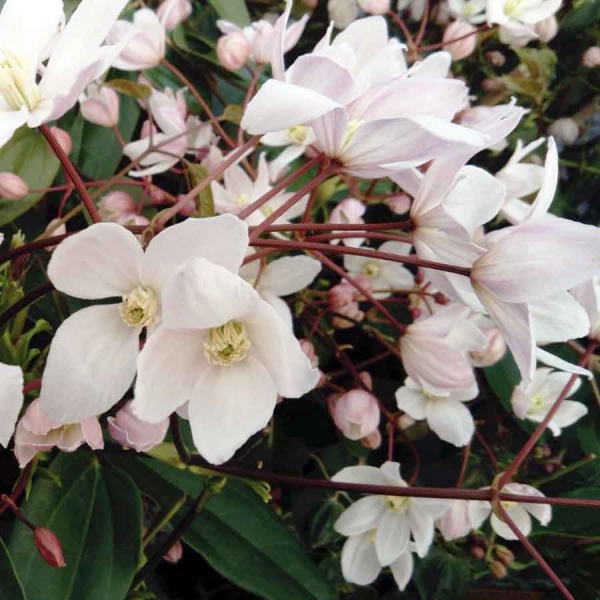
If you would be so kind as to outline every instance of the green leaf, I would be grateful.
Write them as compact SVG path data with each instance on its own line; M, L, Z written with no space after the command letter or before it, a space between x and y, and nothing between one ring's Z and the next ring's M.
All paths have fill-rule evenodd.
M230 480L221 493L210 500L183 538L186 543L202 555L217 571L237 585L267 600L333 600L336 596L335 592L306 554L295 535L260 498L255 492L242 482ZM194 498L202 491L205 479L198 475L163 464L151 459L133 460L118 456L111 457L111 461L127 471L144 493L155 499L165 510L171 508L184 493Z
M461 600L465 595L471 578L468 560L458 558L442 550L434 548L427 557L419 562L415 571L414 579L422 600Z
M0 538L0 600L27 600L24 591L15 569L11 556L4 542Z
M250 17L244 0L209 0L210 4L221 18L232 22L240 26L245 26L250 25Z
M48 188L52 183L60 167L60 163L50 148L42 134L27 127L23 127L16 131L11 140L0 149L0 172L9 172L19 175L28 185L30 189ZM18 200L0 199L0 226L6 225L25 213L38 202L43 195L43 191L29 194Z
M56 534L62 545L67 565L64 569L54 569L43 561L36 550L30 530L20 522L16 524L9 546L19 575L29 600L122 600L126 596L134 576L141 550L142 518L141 498L135 485L128 476L119 471L102 468L91 452L80 451L72 454L61 453L51 464L50 471L61 483L45 478L35 480L30 498L22 507L25 513L34 523L48 527Z
M137 99L144 100L149 99L152 94L152 89L147 85L128 80L129 79L114 79L105 83L105 85L120 93Z
M490 387L505 409L512 412L511 401L511 397L516 386L520 382L521 378L518 368L511 353L507 351L503 358L497 363L490 367L484 369L485 377Z
M211 185L209 185L197 195L196 202L196 209L195 216L200 217L209 217L215 215L215 207ZM188 167L192 186L195 187L209 176L207 169L200 164L194 163L188 163Z
M577 507L575 514L573 508L568 506L553 506L553 518L547 526L539 529L539 535L548 532L561 533L569 536L578 537L596 537L600 536L600 512L597 508ZM600 487L592 486L580 488L561 495L569 498L600 499Z
M588 28L593 24L597 22L600 17L600 0L584 0L576 9L568 13L566 17L561 21L560 28L560 34L574 34Z

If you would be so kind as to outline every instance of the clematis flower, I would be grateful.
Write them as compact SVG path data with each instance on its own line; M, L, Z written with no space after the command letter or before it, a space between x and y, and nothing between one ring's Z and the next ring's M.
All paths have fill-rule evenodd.
M139 419L132 413L130 401L123 408L118 411L114 417L108 417L108 430L112 438L121 445L127 448L132 448L138 452L146 452L163 441L169 426L169 420L165 419L158 423L153 424L145 422Z
M167 31L172 31L192 14L192 6L189 0L163 0L156 10L157 15Z
M93 449L102 449L104 445L101 427L97 417L89 417L76 423L68 424L59 424L49 419L41 412L38 398L29 405L25 414L18 423L15 434L15 455L21 468L25 467L39 451L46 451L56 447L65 452L73 452L86 442Z
M102 86L93 83L88 86L84 95L79 98L81 114L89 122L105 127L113 127L117 125L119 121L119 98L117 92L107 86Z
M399 263L387 260L350 255L344 255L344 268L355 278L361 276L368 278L372 289L372 294L376 299L388 298L391 294L393 289L412 289L414 285L414 279L413 274ZM412 246L408 243L389 241L384 243L379 247L379 251L399 255L409 255Z
M542 422L556 401L571 377L569 373L553 371L548 368L541 368L536 371L530 384L526 386L521 383L514 390L511 399L512 408L518 418L530 420L535 423ZM578 401L564 400L558 410L548 424L549 428L555 436L560 435L563 428L571 425L588 413L587 407ZM575 394L580 386L581 380L578 378L570 390L567 398Z
M241 267L239 274L256 289L260 296L270 304L284 321L292 328L293 324L291 311L287 303L281 297L297 293L310 285L321 270L322 266L318 260L302 255L282 257L268 263L261 269L260 261L254 260Z
M338 224L364 224L363 216L366 211L366 207L364 203L355 198L347 198L338 203L332 210L327 223ZM345 237L347 238L334 239L330 240L330 244L339 244L341 242L345 245L353 247L358 247L365 241L364 238L355 238Z
M502 501L502 505L519 530L527 537L530 533L532 528L531 517L532 515L545 527L552 519L552 510L549 504L520 503L511 501ZM484 521L489 517L492 512L492 505L486 501L469 501L468 508L470 521L474 529L480 528ZM512 482L505 485L500 491L511 494L544 497L543 493L529 485ZM496 534L506 540L517 540L517 537L506 523L496 514L492 514L491 519L491 525Z
M431 392L426 388L422 388L408 377L405 381L403 386L397 390L395 395L398 408L406 413L415 420L426 420L429 427L439 438L458 447L467 445L470 441L475 430L474 420L469 410L463 403L473 399L479 394L476 385L465 390L451 391L439 391Z
M449 8L452 15L457 19L461 19L467 21L472 24L478 25L486 21L485 12L487 4L487 0L448 0Z
M159 422L187 403L187 410L195 446L205 459L214 464L226 462L248 438L266 426L272 416L278 397L298 397L309 391L318 383L319 371L313 368L290 329L273 308L242 278L221 266L198 257L187 260L166 285L162 296L163 324L151 337L140 354L132 411L137 417L152 423ZM221 252L225 257L230 253L222 248Z
M247 227L235 217L227 215L218 217L188 220L164 230L153 239L144 252L136 236L115 223L98 223L64 240L54 251L48 267L48 276L58 291L86 300L122 298L118 303L89 306L76 312L62 323L53 338L42 379L40 409L48 417L59 424L72 423L103 413L118 402L133 382L139 350L139 335L144 328L153 329L161 322L161 292L165 283L183 260L191 256L202 256L232 272L237 272L247 249Z
M0 110L0 146L5 144L19 127L25 124L33 128L61 117L74 105L86 85L97 78L108 68L115 57L122 49L122 45L100 46L126 3L126 0L82 0L60 35L59 30L64 17L62 0L7 0L0 13L0 38L2 42L3 64L0 79L0 95L3 101ZM36 82L38 71L43 71L40 80ZM48 59L46 65L41 64Z
M330 20L334 22L335 26L340 29L346 29L351 23L357 19L360 13L360 7L357 0L328 0L327 8Z
M378 430L380 419L380 408L375 396L365 390L358 388L341 395L337 394L328 399L329 409L335 424L345 437L352 440L357 440L367 437Z
M588 316L591 326L590 337L597 340L600 339L600 276L596 276L591 279L577 286L571 290L571 295L582 305Z
M297 158L303 155L308 147L316 141L316 137L313 131L309 127L302 125L298 125L276 132L268 133L261 138L261 143L268 146L279 147L286 147L270 164L270 175L272 181L276 181L286 170L289 164Z
M7 365L0 362L0 445L7 447L14 432L18 417L23 404L23 375L20 367L12 365Z
M456 499L449 501L450 507L441 518L437 520L436 525L446 541L450 541L462 538L468 535L473 528L469 519L468 506L468 501Z

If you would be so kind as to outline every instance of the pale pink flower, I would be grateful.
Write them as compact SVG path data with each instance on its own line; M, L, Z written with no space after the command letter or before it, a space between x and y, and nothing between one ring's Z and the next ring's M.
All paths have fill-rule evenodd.
M584 308L588 316L591 326L589 334L593 339L600 340L600 276L596 276L591 279L577 286L571 290L571 294Z
M600 66L600 46L591 46L585 51L582 57L582 62L583 66L590 68L594 68Z
M557 20L555 15L552 15L534 25L534 29L539 38L542 42L547 43L553 39L557 35L559 27Z
M0 445L7 447L14 432L18 417L23 404L23 376L20 366L8 365L0 362Z
M150 423L143 421L134 415L131 409L131 402L128 402L125 406L116 413L114 417L108 417L108 430L112 438L124 447L131 448L139 452L146 452L163 441L165 437L169 424L168 418L158 423Z
M455 499L449 501L450 507L446 513L436 521L436 525L446 541L450 541L463 538L469 534L473 528L470 521L468 511L468 501Z
M380 418L380 410L378 402L374 395L363 389L357 388L340 395L329 397L329 408L335 424L345 437L352 440L358 440L368 436L378 429Z
M92 123L105 127L115 127L119 121L119 98L117 92L108 86L101 86L97 84L90 84L87 88L85 94L79 99L81 114L86 120Z
M156 10L157 15L167 31L173 31L177 26L188 18L192 13L192 6L190 0L163 0Z
M0 172L0 197L10 200L17 200L28 194L29 188L26 182L18 175L8 172Z
M328 222L334 224L364 224L363 216L366 210L364 203L357 199L353 198L348 198L338 203L333 209L329 217ZM358 247L364 242L364 238L355 238L345 237L345 238L329 240L333 244L339 244L341 242L345 245L353 247Z
M242 68L248 60L251 52L251 47L249 42L243 33L235 31L220 37L217 43L216 52L217 50L217 57L221 65L225 68L232 71L236 71Z
M444 31L442 41L444 45L443 47L450 52L454 61L459 61L469 56L474 52L477 42L476 27L465 21L458 20L449 24Z

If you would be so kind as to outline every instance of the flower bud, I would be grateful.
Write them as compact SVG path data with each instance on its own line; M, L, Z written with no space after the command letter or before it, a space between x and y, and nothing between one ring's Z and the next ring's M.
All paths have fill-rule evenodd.
M327 293L328 297L329 306L336 310L354 301L354 296L355 290L347 282L343 282L336 285L329 289Z
M37 527L34 531L34 541L39 552L44 561L51 566L57 568L64 568L66 565L61 544L57 537L50 529L43 527Z
M65 154L68 155L72 152L72 143L71 136L64 130L58 127L51 127L50 131L54 137Z
M383 15L387 13L390 9L390 0L358 0L358 4L363 11L369 14L376 15Z
M163 557L165 561L171 564L175 564L179 562L183 555L183 546L180 540L177 540L168 550Z
M514 554L510 549L505 546L501 545L495 545L493 549L494 554L500 562L501 562L506 566L508 566L514 562L515 558Z
M135 211L136 209L135 201L131 195L123 191L114 191L103 196L99 203L99 211L103 220L113 220L113 216L116 214L130 213Z
M378 429L361 439L361 444L365 447L371 449L375 449L379 448L382 442L382 438L381 434Z
M415 424L415 420L410 417L409 415L405 414L403 414L397 418L397 425L399 429L404 431L405 430L411 427Z
M0 198L11 200L16 200L21 198L28 194L29 188L26 182L22 178L15 174L8 172L0 172Z
M473 352L469 353L472 365L476 367L485 367L493 365L502 359L506 351L506 343L503 336L496 327L483 331L483 333L487 339L488 344L486 348L483 352Z
M407 213L410 209L412 201L411 197L408 195L403 193L387 198L385 202L389 209L396 214L402 215Z
M366 371L361 371L358 376L360 380L364 386L368 391L372 391L373 389L373 384L371 374Z
M506 60L505 55L501 52L496 50L492 50L485 53L485 58L492 66L497 67L501 67L505 64Z
M361 311L357 302L351 302L336 309L336 311L340 315L335 315L332 319L332 324L335 328L342 329L347 329L355 326L355 322L359 322L363 320L365 315L363 311ZM343 317L349 317L347 319Z
M498 561L492 561L489 566L492 573L496 579L502 579L507 576L508 572L506 566L502 562Z
M217 56L220 63L224 68L235 72L245 65L248 60L251 50L251 45L243 33L239 32L233 32L220 37L217 43Z
M353 389L339 397L332 403L331 412L334 421L339 430L349 439L354 440L358 440L367 436L378 429L380 418L380 410L376 397L362 389Z
M52 237L66 234L66 224L59 219L54 219L49 222L44 232L48 234L48 237ZM58 244L50 246L48 246L44 249L49 252L55 249Z
M479 560L483 560L485 557L485 551L481 546L477 545L472 545L474 546L469 546L468 551L469 553L474 559Z
M600 46L592 46L587 49L584 53L582 57L582 63L584 67L592 68L600 66Z
M454 61L462 60L472 54L475 49L477 40L476 32L477 28L465 21L459 21L451 22L445 29L442 40L444 49L449 51Z
M549 133L566 146L572 145L579 138L579 127L575 121L571 118L559 118L549 126Z
M191 15L192 11L192 7L189 0L163 0L156 10L158 18L162 23L167 31L173 31L177 26Z
M107 86L100 86L96 84L90 84L87 88L85 96L80 101L80 108L82 116L89 122L105 127L114 127L118 124L119 118L119 97L115 90Z
M150 185L146 190L147 195L150 199L151 204L162 204L167 201L168 197L165 191L155 185Z
M555 15L552 15L534 25L534 29L537 34L539 38L542 42L547 43L553 39L556 35L558 31L558 24Z
M169 420L165 419L157 423L148 423L139 419L131 411L131 401L116 413L115 417L108 417L108 429L112 438L124 447L131 448L139 452L146 452L163 441L169 425Z
M493 77L485 77L481 82L481 87L484 92L488 93L492 93L501 90L504 86L502 79Z

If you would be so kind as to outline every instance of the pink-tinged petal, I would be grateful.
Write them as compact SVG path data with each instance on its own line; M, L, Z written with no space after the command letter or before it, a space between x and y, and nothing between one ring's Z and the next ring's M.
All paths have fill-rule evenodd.
M514 227L509 234L493 245L473 266L472 279L486 286L501 299L511 302L533 301L570 288L600 273L600 230L596 227L558 218L538 220Z
M59 427L59 424L45 416L41 411L39 405L39 399L35 399L28 407L24 415L20 421L28 431L36 435L43 436L48 434L51 430Z
M398 558L407 548L410 536L410 528L406 514L398 514L392 511L387 511L383 517L377 531L375 538L375 548L379 563L383 566L388 566Z
M189 219L164 230L151 241L146 251L142 268L142 281L156 290L161 290L167 280L185 259L196 256L201 257L236 274L243 261L248 245L248 225L233 215L226 214L202 219Z
M524 419L531 406L532 400L529 394L525 390L522 384L515 388L511 397L511 404L513 411L518 418Z
M192 393L188 408L194 443L201 455L212 464L220 464L230 459L236 451L253 435L265 427L272 416L277 400L277 390L267 370L251 356L247 356L244 360L226 367L212 365L202 373Z
M241 122L241 127L251 134L262 134L281 130L296 125L308 123L339 107L339 103L315 91L284 82L271 79L266 82L248 105Z
M426 416L428 424L432 431L442 440L459 447L467 445L472 438L475 428L473 417L468 409L459 401L447 399L449 400L434 400L427 403L427 412Z
M468 501L468 516L473 529L479 529L483 523L489 516L492 511L491 503L484 501L475 500L473 501Z
M285 37L287 26L290 16L293 2L290 0L286 0L286 7L283 13L277 20L273 28L272 35L272 45L271 64L273 77L278 80L285 81L285 65L284 61L285 47Z
M359 585L367 585L373 582L377 577L381 570L381 566L378 561L374 545L372 541L370 531L360 535L349 537L346 541L342 549L341 560L341 567L343 576L346 581Z
M131 411L138 418L153 424L161 422L190 399L195 385L202 373L208 366L204 353L203 343L205 336L204 332L193 330L174 330L159 327L147 341L138 358L138 374L135 387L135 395L131 405Z
M162 323L167 327L177 329L202 329L220 326L233 319L240 318L250 313L261 301L257 292L242 278L223 267L209 261L202 257L194 257L186 260L164 286L162 294Z
M95 450L104 448L104 440L101 426L97 417L89 417L82 420L80 424L82 437L89 447Z
M548 140L548 149L544 166L544 172L542 184L528 214L525 218L525 221L530 221L537 220L546 215L555 195L559 177L558 169L559 165L558 160L558 153L554 139L551 136Z
M521 504L516 504L507 510L508 515L520 531L526 536L530 534L532 525L530 516ZM496 534L506 540L516 540L518 539L510 527L495 514L492 514L491 519L491 525Z
M536 357L539 362L559 370L584 376L590 379L592 378L592 373L588 370L582 367L570 363L562 359L555 355L540 348L536 348Z
M422 558L426 555L433 541L434 533L434 520L426 514L419 506L419 499L412 499L409 505L406 513L410 521L410 526L416 549L418 556Z
M590 330L590 324L588 316L584 308L568 292L563 291L529 304L535 339L538 344L544 344L562 342L586 336Z
M299 343L291 331L270 305L261 300L253 309L243 321L251 342L250 354L267 369L280 395L293 398L301 396L315 387L320 377L319 370L312 367L309 359L303 352Z
M471 532L472 528L469 518L468 509L468 501L455 499L450 501L450 509L435 523L446 541L451 541L457 539L463 538Z
M378 468L370 466L362 465L361 466L347 467L343 469L334 475L330 480L338 482L355 483L384 486L387 485L393 485L388 477Z
M119 401L131 385L135 375L139 344L139 329L127 326L122 320L118 304L88 307L76 312L61 324L53 339L43 375L40 399L40 408L44 414L59 424L76 423L88 417L95 416L103 413Z
M315 145L323 152L330 157L336 158L340 155L348 129L348 116L345 108L338 108L315 120L311 123L316 139Z
M261 290L267 290L271 293L277 296L286 296L300 291L310 285L321 270L322 266L319 260L303 255L284 257L280 258L267 264L261 273L258 285Z
M165 419L156 423L149 423L138 418L134 415L131 409L131 403L128 403L112 417L108 417L108 429L112 438L123 446L128 448L132 448L139 452L146 452L163 441L169 426L169 420Z
M375 54L385 49L388 42L388 29L386 20L381 16L372 16L366 18L355 20L336 36L332 44L333 47L344 45L348 46L353 49L356 56L367 64ZM359 63L357 69L364 65Z
M573 424L588 413L588 409L584 404L575 401L565 400L562 404L552 420L555 424L561 428L567 427Z
M537 519L541 525L546 526L550 521L552 517L552 509L550 504L543 504L523 503L522 505L524 509ZM544 494L534 487L524 484L514 482L506 485L503 489L504 492L519 495L527 495L540 498L545 496Z
M498 327L513 355L521 373L524 384L527 385L533 376L536 364L535 355L535 342L529 309L526 303L511 303L503 302L483 286L475 285L474 289L479 299L492 319Z
M73 452L83 445L84 441L80 424L76 423L62 428L56 432L58 438L55 443L56 447L57 447L64 452Z
M382 496L366 496L355 502L346 509L334 523L334 527L335 531L344 536L351 536L360 534L376 528L386 511L384 500Z
M58 290L75 297L86 299L100 299L126 295L140 284L140 273L143 256L143 250L136 236L122 226L115 223L98 223L64 240L53 252L48 268L48 277Z
M411 551L406 551L390 565L390 568L394 579L400 591L404 591L412 576L414 565L414 560Z
M7 447L14 432L18 417L23 404L23 375L20 367L0 363L0 445Z

